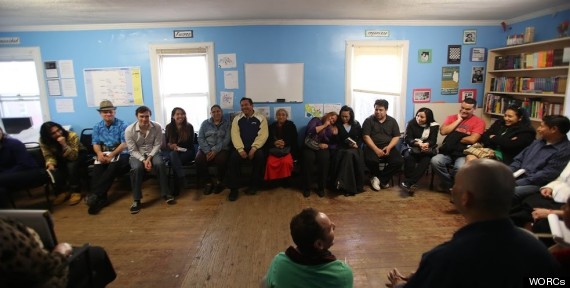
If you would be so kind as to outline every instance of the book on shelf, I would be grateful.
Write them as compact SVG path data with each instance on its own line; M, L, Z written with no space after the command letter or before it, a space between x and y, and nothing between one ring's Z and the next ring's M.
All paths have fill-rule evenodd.
M524 53L509 55L501 55L495 56L495 62L494 69L498 70L523 69L544 68L568 65L568 61L564 61L565 52L570 54L570 50L566 52L567 48L553 49L539 51L531 53Z

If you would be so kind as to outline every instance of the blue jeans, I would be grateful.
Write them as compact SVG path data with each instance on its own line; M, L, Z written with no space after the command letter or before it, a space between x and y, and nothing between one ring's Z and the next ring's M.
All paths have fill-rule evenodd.
M130 174L131 184L133 192L133 200L142 200L142 184L144 176L146 170L145 170L143 162L136 158L130 157L129 162L131 167ZM168 181L167 168L159 154L152 158L152 170L156 175L159 180L159 184L161 192L161 196L164 197L170 194L168 186Z
M185 175L184 171L182 167L183 165L187 165L189 164L194 160L195 156L194 150L188 150L185 152L173 151L169 151L168 154L174 174L179 178L183 178L186 176Z
M442 183L446 188L450 188L453 184L454 179L455 175L461 166L465 165L465 157L459 157L454 159L450 156L442 154L438 154L431 158L431 164L434 172L438 174L442 181ZM449 172L447 166L453 164L453 168L451 172Z

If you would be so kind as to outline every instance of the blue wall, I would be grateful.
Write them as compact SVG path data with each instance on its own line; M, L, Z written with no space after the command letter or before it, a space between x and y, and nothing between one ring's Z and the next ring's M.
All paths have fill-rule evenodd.
M476 45L463 45L460 69L460 89L475 88L478 92L478 101L482 99L484 84L471 84L471 67L476 66L485 66L486 62L470 62L470 48L475 47L495 48L505 46L507 34L522 33L526 26L535 26L535 42L557 37L556 26L564 20L570 18L570 9L563 12L517 23L504 33L500 23L495 26L296 26L239 26L217 27L186 27L195 31L192 39L172 39L173 30L185 29L180 27L172 28L80 31L32 32L0 32L0 37L20 37L21 46L40 46L43 60L73 60L77 85L78 97L74 97L75 113L56 113L54 97L49 97L50 113L53 121L72 125L75 132L91 126L100 119L97 111L86 106L83 72L84 68L141 66L144 103L153 109L153 94L148 49L149 44L196 42L214 42L215 54L236 53L238 65L240 90L223 90L223 69L216 68L217 101L220 91L234 91L234 110L239 110L239 99L245 95L243 63L268 62L305 62L304 103L345 103L345 43L349 40L409 40L409 57L407 95L411 95L414 88L432 88L432 101L457 102L458 95L440 95L441 67L448 66L446 62L447 45L462 44L463 29L477 29ZM295 123L301 128L307 121L303 116L303 104L291 104ZM432 49L432 64L419 64L417 59L418 49ZM364 31L372 29L390 30L390 38L374 38L364 37ZM129 122L134 122L134 107L120 107L117 113L118 117ZM412 100L408 96L406 118L411 120L413 105ZM186 109L190 114L192 109Z

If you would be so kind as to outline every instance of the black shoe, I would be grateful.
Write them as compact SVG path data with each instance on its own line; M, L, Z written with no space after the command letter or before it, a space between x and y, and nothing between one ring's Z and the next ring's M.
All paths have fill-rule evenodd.
M204 188L203 193L205 195L210 195L212 193L213 189L214 188L212 184L208 183L207 183Z
M304 189L303 192L303 196L306 198L310 197L310 190L308 189Z
M231 201L236 201L238 197L239 191L238 189L231 189L230 194L228 196L228 200Z
M257 188L253 187L251 187L247 189L245 193L248 195L256 195L257 191Z
M362 187L358 187L357 189L357 193L360 193L365 192L365 189Z
M381 189L387 189L391 187L392 186L388 183L390 182L382 183L381 181L380 185Z
M93 202L89 208L88 210L88 214L93 215L97 214L99 212L107 205L108 205L108 200L105 198L103 198L97 197L97 199L93 201Z
M319 197L323 197L325 196L325 192L323 188L321 188L316 191L316 192Z
M140 200L135 200L131 206L130 209L130 213L132 214L136 214L140 212L142 204L141 204Z
M214 193L217 194L221 192L225 189L224 185L220 183L216 184L214 189L213 190Z
M167 204L171 205L176 203L174 196L170 194L169 194L165 196L164 195L164 199Z

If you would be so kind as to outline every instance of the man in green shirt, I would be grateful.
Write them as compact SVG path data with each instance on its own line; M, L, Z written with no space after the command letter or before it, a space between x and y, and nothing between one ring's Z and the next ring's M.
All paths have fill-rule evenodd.
M336 258L328 249L334 244L334 236L335 224L323 213L311 208L306 208L292 218L290 225L291 236L297 247L290 246L285 252L278 253L274 258L265 277L262 281L262 287L325 287L329 288L336 287L353 287L353 275L351 267Z

